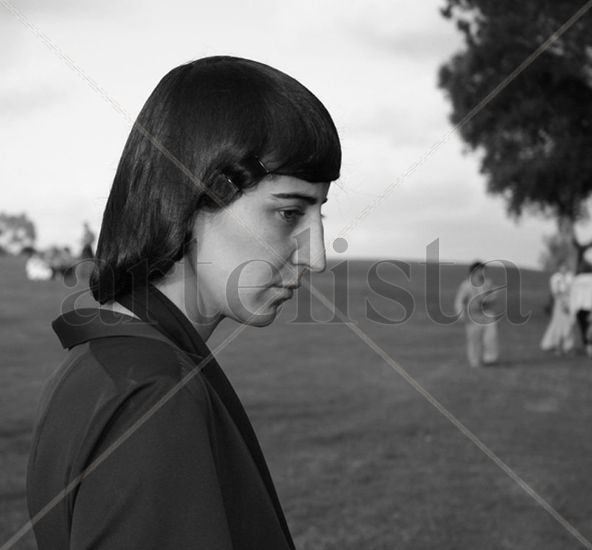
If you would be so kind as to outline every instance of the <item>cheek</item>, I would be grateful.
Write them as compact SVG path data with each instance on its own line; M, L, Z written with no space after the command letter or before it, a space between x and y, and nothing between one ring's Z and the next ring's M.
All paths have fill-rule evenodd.
M208 270L213 276L221 279L231 286L259 287L281 280L280 272L284 269L284 264L289 261L294 245L290 232L276 225L273 217L264 212L239 211L229 210L204 238L200 249L198 244L200 262L209 262Z
M275 316L274 299L279 298L282 291L271 285L279 282L279 278L274 276L274 272L266 262L260 261L250 261L233 272L227 281L226 292L227 314L235 320L257 326L264 326L270 323Z
M239 229L230 243L226 242L224 261L227 271L239 271L241 280L248 284L257 284L264 283L274 280L281 279L280 274L285 263L289 260L293 246L291 238L282 234L278 229L262 227L263 223L251 232Z
M281 280L278 270L272 264L264 260L250 259L235 268L230 275L228 279L229 285L239 289L240 293L244 295L260 292L271 285L276 284Z
M218 303L225 304L235 313L245 308L251 313L257 310L259 303L266 298L267 288L282 281L279 269L269 259L261 258L260 250L254 248L241 239L234 241L230 247L227 242L212 241L208 247L204 247L200 260L202 267L201 285L203 290Z

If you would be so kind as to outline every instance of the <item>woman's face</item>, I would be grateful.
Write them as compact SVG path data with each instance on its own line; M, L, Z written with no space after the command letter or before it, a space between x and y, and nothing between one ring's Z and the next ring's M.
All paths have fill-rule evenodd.
M273 321L281 304L291 298L305 270L322 271L326 266L321 209L329 188L329 183L311 183L289 176L272 176L267 177L256 186L246 191L227 207L213 212L203 212L198 215L194 230L196 245L192 260L197 288L198 309L200 315L229 317L237 321L257 326L265 326Z
M483 284L485 280L485 268L483 267L479 267L474 270L471 274L471 280L474 285L479 286Z

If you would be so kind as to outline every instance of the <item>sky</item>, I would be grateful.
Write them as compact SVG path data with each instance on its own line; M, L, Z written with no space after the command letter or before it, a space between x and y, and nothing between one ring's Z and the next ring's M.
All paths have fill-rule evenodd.
M97 231L121 151L134 118L161 77L178 64L209 55L233 55L265 62L297 78L317 95L332 114L343 144L342 178L332 186L324 213L328 255L338 256L331 243L340 235L348 241L348 250L339 256L425 259L427 245L438 239L440 260L459 262L505 260L526 267L537 267L545 236L555 231L551 221L525 216L518 224L506 216L503 200L486 194L486 182L479 172L479 155L468 153L449 122L450 105L437 85L438 67L463 45L453 25L438 13L442 0L367 0L363 2L328 0L285 2L270 0L169 0L127 0L94 2L89 0L0 0L0 212L27 213L37 225L39 247L57 244L79 247L83 221L88 221Z

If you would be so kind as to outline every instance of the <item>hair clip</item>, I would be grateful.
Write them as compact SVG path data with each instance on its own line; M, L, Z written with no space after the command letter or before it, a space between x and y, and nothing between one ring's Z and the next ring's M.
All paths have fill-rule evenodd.
M265 175L269 175L271 173L264 164L259 157L255 156L253 156L253 157L263 171Z

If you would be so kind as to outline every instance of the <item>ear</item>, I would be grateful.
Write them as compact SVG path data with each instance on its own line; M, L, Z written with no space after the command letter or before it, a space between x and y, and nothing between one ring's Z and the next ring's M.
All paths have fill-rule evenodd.
M199 242L203 240L204 236L208 232L211 225L211 218L213 213L205 209L202 209L197 211L188 224L188 243L187 252L191 249L196 249Z

